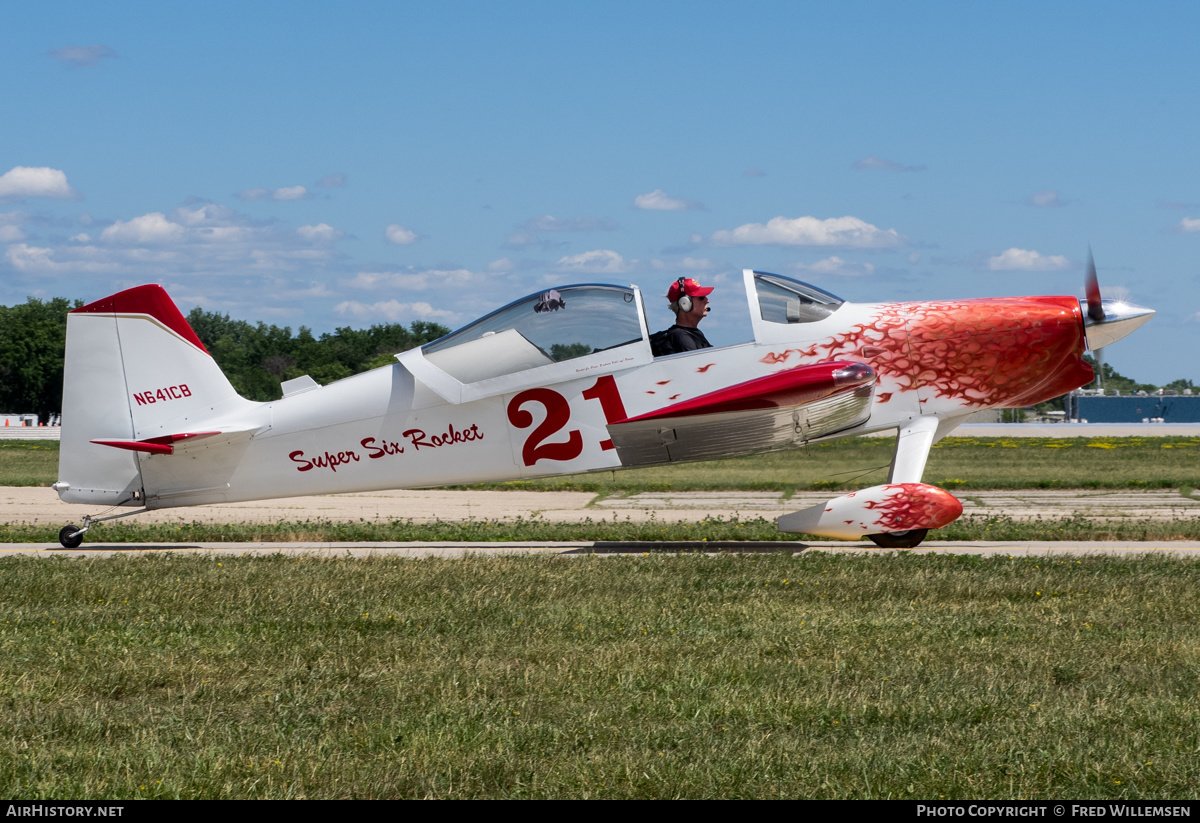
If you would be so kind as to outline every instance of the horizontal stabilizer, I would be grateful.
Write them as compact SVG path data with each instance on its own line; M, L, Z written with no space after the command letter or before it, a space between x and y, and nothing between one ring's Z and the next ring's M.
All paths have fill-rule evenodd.
M125 440L105 440L95 439L90 441L91 443L129 450L154 454L172 454L175 448L174 444L180 441L193 438L202 438L222 434L219 430L210 432L182 433L162 436L133 441Z
M608 430L623 465L628 466L677 461L703 460L787 448L861 424L869 418L876 372L862 363L833 361L794 368L745 382L608 425Z

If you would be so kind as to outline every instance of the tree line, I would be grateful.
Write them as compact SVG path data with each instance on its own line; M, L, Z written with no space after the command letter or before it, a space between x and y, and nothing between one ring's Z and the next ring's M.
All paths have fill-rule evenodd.
M393 362L394 355L443 336L450 330L434 322L414 321L408 328L401 324L376 324L367 329L340 328L317 336L303 325L294 334L291 328L232 319L229 315L195 309L186 318L239 394L253 401L269 401L281 397L280 383L307 373L321 385ZM83 302L57 298L44 301L31 297L23 304L0 308L0 412L17 413L36 412L43 421L61 409L67 314Z

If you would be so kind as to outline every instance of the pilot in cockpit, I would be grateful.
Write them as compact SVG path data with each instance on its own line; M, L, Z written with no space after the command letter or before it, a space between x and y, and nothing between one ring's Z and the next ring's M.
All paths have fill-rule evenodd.
M670 309L676 314L676 323L668 329L651 335L652 352L655 357L712 347L698 327L699 323L709 312L709 295L714 287L703 287L693 278L680 278L668 289L667 298L670 302Z

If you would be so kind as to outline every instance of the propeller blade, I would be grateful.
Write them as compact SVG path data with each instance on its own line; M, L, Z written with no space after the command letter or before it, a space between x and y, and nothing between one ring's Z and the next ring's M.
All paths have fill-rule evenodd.
M1092 253L1089 246L1089 253L1087 269L1085 279L1085 291L1088 309L1088 317L1095 322L1100 322L1106 319L1105 313L1102 306L1102 300Z

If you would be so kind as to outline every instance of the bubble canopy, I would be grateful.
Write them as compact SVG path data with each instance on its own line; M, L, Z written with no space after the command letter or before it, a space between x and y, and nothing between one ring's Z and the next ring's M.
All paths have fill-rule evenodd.
M551 362L558 362L641 341L644 337L635 293L632 288L597 284L582 284L551 289L524 297L422 348L427 357L468 342L499 335L510 330L517 332Z
M754 271L753 287L757 295L760 315L763 320L771 323L788 324L815 322L829 316L839 309L845 301L829 292L806 283L780 275Z

